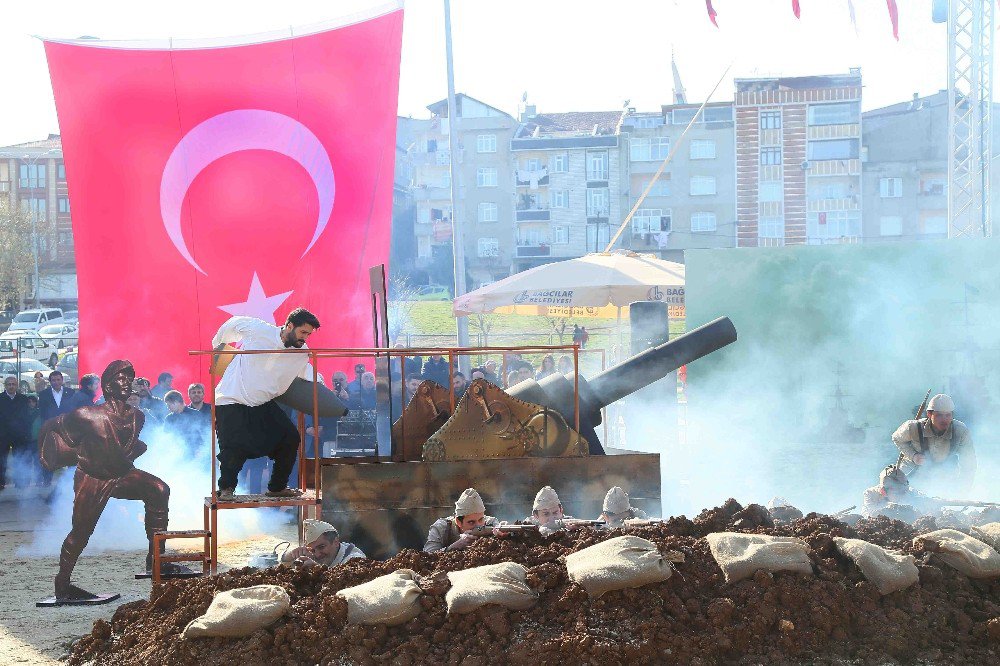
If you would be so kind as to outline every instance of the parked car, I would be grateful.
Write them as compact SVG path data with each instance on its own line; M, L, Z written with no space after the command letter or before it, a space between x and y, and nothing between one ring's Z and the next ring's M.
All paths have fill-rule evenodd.
M34 331L23 331L9 331L0 335L0 357L17 357L34 359L54 366L58 359L58 347L54 341L47 340Z
M35 331L49 324L64 323L63 310L56 308L44 308L38 309L25 310L17 314L14 318L7 331L26 330Z
M68 310L63 312L64 321L65 323L74 325L79 326L79 318L77 310Z
M444 301L451 300L451 296L447 287L440 285L425 285L418 289L414 299L420 301Z
M54 367L54 369L58 370L66 376L79 377L78 362L78 352L75 350L62 353Z
M47 378L52 369L38 360L25 358L20 359L14 358L2 358L0 362L0 374L4 377L16 375L19 379L20 390L25 393L34 391L34 373L40 371ZM63 372L65 385L74 387L78 384L76 374L70 375L66 370L59 370Z
M12 322L15 315L14 311L8 310L0 310L0 332L6 331Z
M72 324L63 323L61 324L49 324L39 329L38 335L46 341L54 345L58 348L62 348L68 346L76 346L78 343L78 330L77 326Z

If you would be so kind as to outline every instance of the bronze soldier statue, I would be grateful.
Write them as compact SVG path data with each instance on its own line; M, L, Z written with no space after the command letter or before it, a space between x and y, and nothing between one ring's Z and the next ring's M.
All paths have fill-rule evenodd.
M149 545L145 569L152 570L154 532L167 529L169 488L161 479L134 466L134 461L148 449L139 437L145 418L143 413L127 404L126 400L131 393L136 371L128 360L115 360L108 365L100 379L106 403L100 405L86 406L47 421L40 432L40 453L43 465L50 470L77 464L74 481L75 495L71 529L62 546L59 571L55 579L55 602L82 602L97 600L98 596L71 584L71 574L110 498L141 500L145 507L145 527ZM165 563L164 570L173 568Z

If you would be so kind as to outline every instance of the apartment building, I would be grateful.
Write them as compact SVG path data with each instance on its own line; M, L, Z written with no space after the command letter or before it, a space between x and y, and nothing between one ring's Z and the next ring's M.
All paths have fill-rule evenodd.
M513 175L510 168L510 142L517 125L514 118L500 110L460 93L456 98L458 140L456 173L458 189L455 217L456 225L461 225L464 237L468 288L473 289L509 275L514 252ZM417 137L410 154L413 167L413 194L416 210L417 266L424 268L434 262L436 254L446 253L451 257L452 227L449 121L447 99L427 106L433 115L430 123Z
M619 246L642 252L652 252L665 259L682 262L684 250L736 246L736 226L735 127L732 102L709 103L699 115L700 104L683 104L664 105L659 112L639 113L630 108L621 126L624 173L624 215L629 212L647 189L652 185L619 242ZM661 175L653 183L653 177L673 148L674 156ZM681 135L696 116L696 120L679 146Z
M552 113L539 114L534 105L527 105L510 145L512 174L515 184L515 237L514 270L519 271L551 261L580 256L589 252L603 251L610 240L613 225L622 219L622 162L620 150L620 128L627 111Z
M43 305L71 305L77 302L77 280L74 255L70 205L60 135L50 134L46 139L8 146L0 147L0 196L7 196L11 203L31 211L36 217L38 241L39 285L32 285L27 301L34 302L36 288L39 302Z
M739 79L735 81L737 209L737 242L740 247L860 242L862 234L861 72L853 68L847 75Z

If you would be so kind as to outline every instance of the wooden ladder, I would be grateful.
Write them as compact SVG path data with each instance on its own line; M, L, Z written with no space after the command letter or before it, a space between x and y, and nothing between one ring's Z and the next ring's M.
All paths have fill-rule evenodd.
M202 575L208 575L211 566L210 549L210 542L211 532L207 530L182 530L172 531L167 530L153 532L153 567L152 578L154 584L159 584L161 580L161 562L202 562ZM167 540L181 538L203 538L203 548L201 552L195 552L172 555L161 554L161 547Z

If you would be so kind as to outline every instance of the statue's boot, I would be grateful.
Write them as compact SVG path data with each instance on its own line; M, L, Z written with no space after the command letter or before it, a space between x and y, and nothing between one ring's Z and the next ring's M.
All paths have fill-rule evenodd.
M64 578L61 573L56 577L55 584L55 596L58 601L71 600L90 600L97 599L98 596L74 585L69 582L68 575Z

